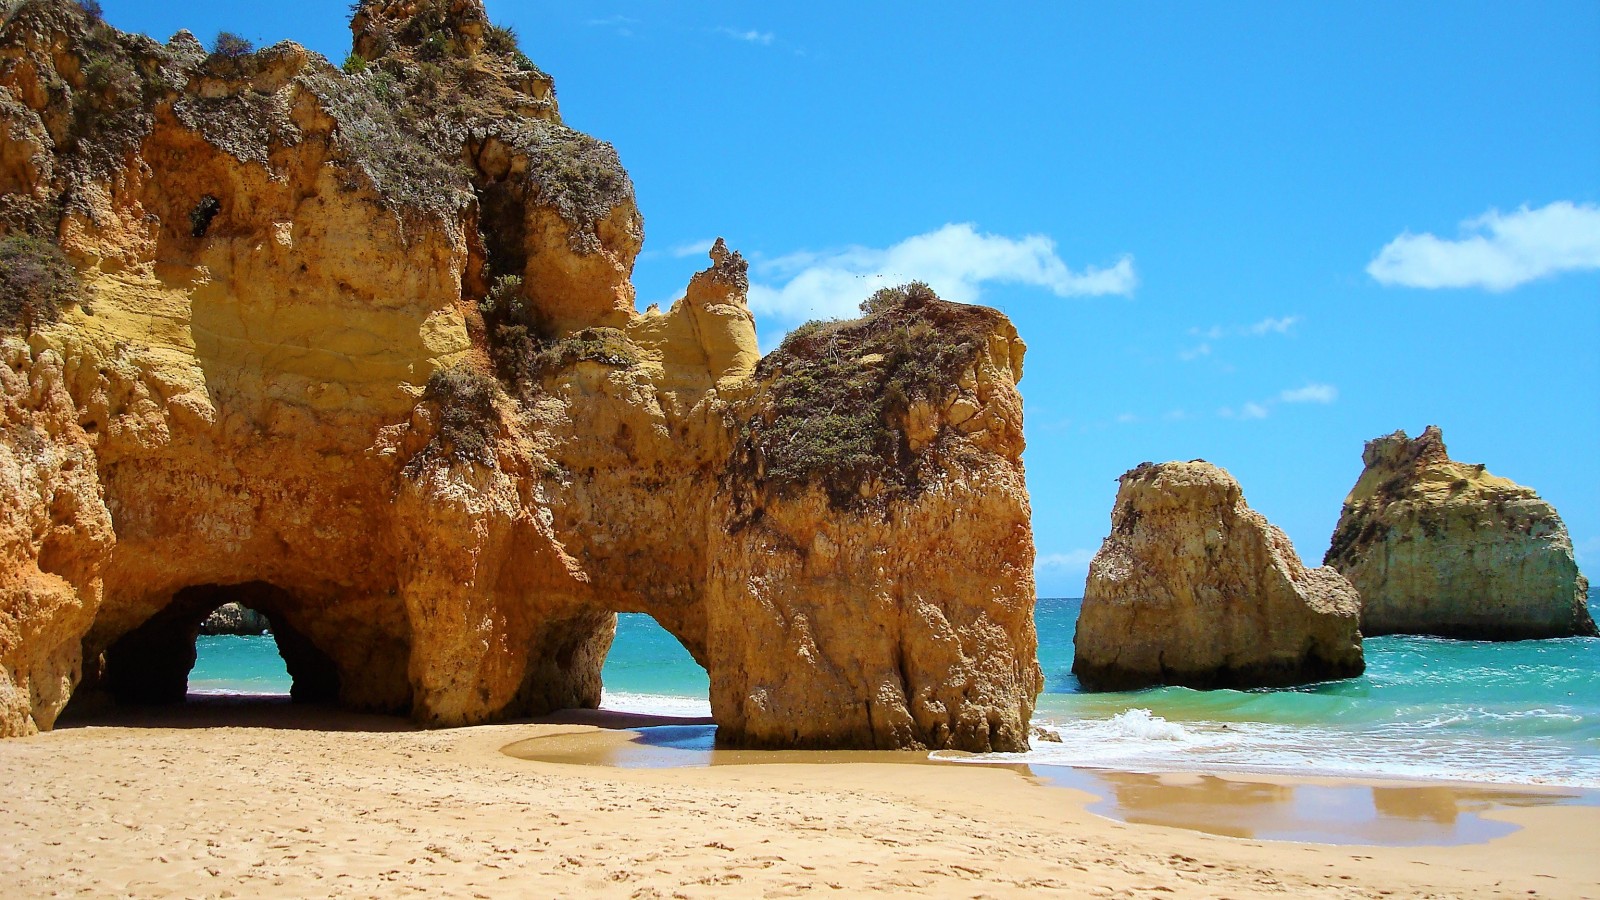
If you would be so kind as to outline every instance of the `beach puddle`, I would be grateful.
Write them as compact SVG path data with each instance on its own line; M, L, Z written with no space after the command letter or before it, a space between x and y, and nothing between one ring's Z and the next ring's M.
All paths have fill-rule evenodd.
M590 732L544 737L518 742L503 748L503 752L516 758L557 763L618 768L679 768L730 765L878 763L933 764L925 751L845 751L720 749L715 746L715 725L694 724L645 727L618 732Z
M1097 797L1088 810L1109 820L1186 829L1237 838L1349 845L1404 846L1473 844L1489 841L1515 832L1519 826L1487 816L1495 811L1558 805L1600 805L1600 791L1569 788L1524 789L1455 784L1382 786L1356 783L1328 783L1173 773L1137 773L1065 766L995 762L957 763L920 752L874 751L788 751L717 749L714 725L690 724L556 735L517 742L502 749L510 756L534 761L619 768L674 768L728 765L886 763L929 765L999 765L1034 779L1042 785L1074 789Z
M1513 833L1520 826L1483 815L1500 810L1572 804L1600 805L1600 792L1571 789L1519 789L1457 784L1380 786L1355 783L1318 783L1245 780L1241 777L1163 773L1135 773L1032 764L1030 773L1044 784L1077 789L1101 798L1089 806L1091 812L1120 821L1180 828L1239 838L1319 843L1395 846L1478 844Z

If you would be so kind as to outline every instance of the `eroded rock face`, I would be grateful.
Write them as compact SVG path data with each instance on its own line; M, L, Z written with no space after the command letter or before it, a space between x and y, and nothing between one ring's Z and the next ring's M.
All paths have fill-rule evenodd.
M1021 343L1004 316L916 291L887 292L864 322L838 326L856 352L820 354L804 335L760 361L744 260L721 243L672 309L635 312L629 273L643 237L631 185L611 147L562 125L551 84L469 0L364 2L351 20L357 58L346 73L292 43L241 56L208 55L186 31L165 44L115 31L65 0L31 0L8 8L0 41L0 231L49 238L79 270L83 293L44 321L5 322L0 461L0 730L47 728L69 695L178 699L200 621L231 601L266 614L301 696L452 726L599 703L601 666L620 612L650 613L707 668L725 740L796 746L1020 748L1040 679L1034 659L1030 535L1021 454ZM799 446L784 441L784 423L857 402L862 385L881 387L841 441Z
M1357 676L1364 671L1357 594L1346 579L1330 568L1306 569L1283 532L1245 504L1240 487L1226 471L1202 461L1144 464L1123 475L1112 515L1112 531L1091 563L1075 639L1074 673L1089 690L1124 690L1161 684L1204 688L1278 686Z
M237 602L228 602L210 613L200 624L199 633L207 635L235 635L252 636L266 634L270 629L270 622L264 614L241 605Z
M16 336L0 335L0 470L0 736L23 735L50 728L67 701L81 672L80 642L100 605L103 587L101 573L115 541L111 521L97 477L93 446L78 423L78 411L66 389L62 356L51 350L35 353Z
M756 369L757 392L737 413L745 421L735 448L735 461L713 503L708 635L712 675L712 706L720 727L742 743L771 746L950 747L1013 751L1027 747L1027 728L1042 679L1035 652L1030 512L1023 480L1020 381L1023 346L1006 318L993 310L949 304L916 287L879 293L887 306L861 322L798 329ZM816 723L809 735L794 726L796 721Z
M1363 454L1365 469L1346 500L1324 563L1338 569L1356 586L1362 597L1362 629L1365 634L1424 634L1482 640L1509 640L1597 634L1586 604L1588 585L1576 566L1569 534L1555 510L1532 490L1491 474L1482 466L1450 460L1439 428L1431 425L1414 441L1402 431L1367 442Z

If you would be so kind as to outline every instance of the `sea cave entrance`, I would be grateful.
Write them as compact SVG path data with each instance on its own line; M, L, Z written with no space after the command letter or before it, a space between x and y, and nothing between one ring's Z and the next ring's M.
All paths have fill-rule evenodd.
M680 640L647 613L618 613L616 633L603 665L601 676L603 691L602 707L608 710L678 717L706 717L710 715L708 673Z
M196 642L196 661L188 676L188 695L246 695L252 697L288 697L292 681L265 616L231 602L217 609L202 624Z
M295 702L333 702L340 696L340 676L334 661L297 628L289 612L297 607L292 594L266 582L250 582L236 585L201 585L180 589L166 607L107 647L97 673L86 672L86 681L118 704L173 704L185 702L189 694L189 681L198 659L197 643L202 623L217 609L231 602L265 617L290 682L289 695Z

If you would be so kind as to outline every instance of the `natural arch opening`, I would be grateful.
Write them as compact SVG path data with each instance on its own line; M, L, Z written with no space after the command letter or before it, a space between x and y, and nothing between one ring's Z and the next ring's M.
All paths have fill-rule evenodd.
M188 677L189 697L211 695L266 697L288 696L292 682L266 617L231 602L221 607L203 621L196 643L196 662Z
M339 698L340 676L333 660L296 627L290 616L294 598L286 591L261 581L235 585L200 585L179 590L165 608L109 646L95 686L120 704L175 704L187 698L189 677L197 659L197 642L202 622L216 609L230 602L265 615L291 681L290 696L296 702L332 702Z
M681 640L646 613L618 613L615 635L601 671L603 690L602 706L609 710L672 716L706 717L710 715L708 673Z

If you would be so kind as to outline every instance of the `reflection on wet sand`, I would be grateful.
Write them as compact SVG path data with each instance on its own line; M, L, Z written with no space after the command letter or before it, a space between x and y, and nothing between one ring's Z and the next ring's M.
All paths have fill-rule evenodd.
M765 764L826 764L871 762L886 763L930 764L927 753L919 751L837 751L725 749L715 747L715 726L707 724L659 725L600 735L592 731L538 738L513 744L502 750L509 755L524 759L580 765L622 768L670 768Z
M1480 815L1503 809L1566 804L1600 805L1600 791L1569 789L1506 789L1454 784L1385 787L1357 784L1322 784L1206 775L1133 773L1055 766L1014 764L1005 766L1048 785L1072 788L1100 797L1089 810L1117 821L1187 829L1239 838L1326 843L1400 846L1480 843L1514 832L1518 826ZM518 742L503 749L506 754L524 759L577 765L628 768L664 768L769 764L898 763L932 765L952 764L919 752L873 751L773 751L717 749L713 724L656 724L673 720L651 719L634 723L604 722L609 727L633 725L629 730L585 731Z
M1462 785L1384 787L1356 784L1267 783L1206 775L1130 773L1036 765L1032 771L1046 783L1075 788L1101 796L1090 811L1127 822L1175 827L1242 838L1325 843L1399 846L1479 843L1512 833L1518 826L1479 815L1499 809L1571 804L1600 805L1600 792L1574 790L1521 790Z

